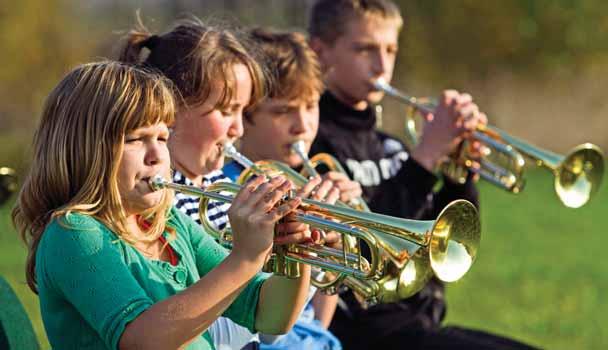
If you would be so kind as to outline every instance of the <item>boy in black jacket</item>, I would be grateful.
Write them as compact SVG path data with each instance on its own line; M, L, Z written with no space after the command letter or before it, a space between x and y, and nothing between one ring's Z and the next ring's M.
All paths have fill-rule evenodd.
M398 47L398 36L403 22L398 8L389 0L319 0L312 8L309 29L311 47L316 51L323 68L327 89L320 99L320 122L318 134L311 148L311 155L322 152L331 153L343 164L354 180L361 183L365 199L372 211L395 216L418 219L434 219L444 206L454 199L466 199L478 205L478 195L471 173L463 185L444 180L441 189L436 192L432 191L440 179L435 173L438 165L481 123L485 123L486 119L473 102L470 95L452 90L443 91L433 114L428 116L420 141L415 149L409 150L397 139L375 129L376 115L371 105L380 102L384 93L375 90L372 82L377 79L391 80ZM341 340L345 349L459 348L502 349L529 348L523 344L482 332L453 327L441 328L441 322L445 315L444 287L439 281L432 280L423 290L411 298L398 303L378 305L367 309L362 308L350 292L342 294L344 302L337 311L330 328Z

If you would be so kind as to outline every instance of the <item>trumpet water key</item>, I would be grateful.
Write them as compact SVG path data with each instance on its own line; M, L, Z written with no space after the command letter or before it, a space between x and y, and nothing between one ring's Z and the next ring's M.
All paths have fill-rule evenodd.
M484 179L512 193L519 193L523 188L525 181L524 176L524 168L527 158L537 165L550 170L554 176L554 186L557 196L564 205L571 208L577 208L586 204L597 192L602 181L604 170L603 154L600 148L590 143L585 143L575 147L565 155L561 155L545 150L512 136L496 127L487 125L480 125L473 133L473 139L482 143L486 150L477 161L480 166L479 170L473 167L474 161L467 153L467 147L462 147L462 152L458 153L451 158L449 162L442 165L442 172L456 182L464 182L467 171L477 172ZM417 144L418 132L416 126L415 115L422 113L426 114L433 113L437 103L427 98L416 98L394 88L382 79L377 79L374 83L374 87L410 107L406 117L405 137L408 144L413 148Z

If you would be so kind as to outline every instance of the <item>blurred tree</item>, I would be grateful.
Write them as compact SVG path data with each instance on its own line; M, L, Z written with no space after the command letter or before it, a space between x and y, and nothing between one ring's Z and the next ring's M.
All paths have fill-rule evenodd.
M593 83L580 101L594 108L585 112L594 115L608 111L602 93L608 86L596 78L608 72L608 2L600 0L501 0L490 1L470 0L394 0L400 7L405 18L395 79L396 84L411 87L414 93L431 93L442 87L465 87L480 99L490 99L490 91L500 91L509 84L529 84L533 92L543 89L543 85L569 87L579 93ZM5 54L0 57L0 136L10 146L0 151L0 162L8 154L17 153L10 159L22 159L23 142L28 142L44 98L62 75L75 64L112 56L119 37L134 25L136 10L140 10L145 24L153 31L162 31L178 16L191 14L213 22L220 18L250 26L267 26L305 30L308 10L314 0L285 1L281 0L104 0L81 1L68 0L24 0L8 2L0 8L0 48ZM495 93L496 99L505 100L505 94ZM595 132L600 121L591 124Z

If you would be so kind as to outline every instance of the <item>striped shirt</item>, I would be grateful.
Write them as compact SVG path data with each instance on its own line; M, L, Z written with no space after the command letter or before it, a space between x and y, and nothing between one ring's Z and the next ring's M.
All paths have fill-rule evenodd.
M247 328L243 327L224 317L220 317L209 327L208 331L212 339L217 350L255 349L259 349L259 338L257 333L253 334ZM200 197L184 194L176 191L174 199L174 204L176 208L191 218L200 225L199 209ZM227 212L231 204L215 201L209 201L207 214L211 223L216 229L221 230L229 226L228 217ZM216 170L204 176L202 182L203 189L216 182L233 182L220 170ZM179 184L191 186L195 186L192 181L175 169L173 177L173 182Z
M174 205L200 225L199 209L200 197L176 192L174 200ZM212 225L219 230L223 230L228 224L228 217L227 213L231 203L226 203L215 201L209 201L207 209L207 215ZM225 176L222 170L216 170L203 177L201 188L205 188L215 182L232 182L229 178ZM191 180L175 169L173 177L173 182L179 184L191 186L195 186Z

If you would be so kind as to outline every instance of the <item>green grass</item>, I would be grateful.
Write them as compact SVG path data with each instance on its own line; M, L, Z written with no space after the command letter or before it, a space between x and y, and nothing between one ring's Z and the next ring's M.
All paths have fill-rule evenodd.
M447 324L477 328L516 338L529 343L551 349L600 349L608 343L608 337L603 329L608 320L608 303L602 298L608 296L608 263L604 257L605 243L604 228L608 214L608 189L605 184L596 197L585 207L575 210L562 207L553 192L553 180L548 173L537 171L528 173L527 189L518 196L508 194L487 184L481 184L482 200L482 243L478 259L470 272L463 280L448 287L448 309ZM9 204L0 209L0 274L7 278L25 305L44 348L48 348L40 318L37 299L24 283L23 270L25 250L9 222Z
M518 196L508 194L487 184L481 185L482 201L482 242L478 259L470 272L463 280L448 287L448 324L468 326L510 336L538 346L553 349L596 349L604 347L608 342L604 326L608 319L608 304L605 299L608 292L608 263L605 257L606 244L604 215L608 215L608 190L605 184L595 198L582 209L569 209L562 206L553 191L553 180L547 172L536 171L528 174L527 188Z
M13 227L10 218L10 211L14 202L6 203L0 210L0 275L7 279L22 302L32 322L40 343L43 349L50 349L44 330L41 319L38 300L37 296L32 292L27 285L24 272L24 268L27 252L25 246L20 239Z

